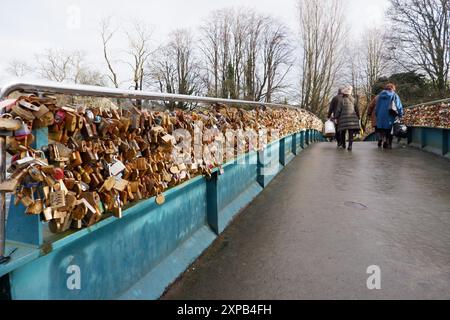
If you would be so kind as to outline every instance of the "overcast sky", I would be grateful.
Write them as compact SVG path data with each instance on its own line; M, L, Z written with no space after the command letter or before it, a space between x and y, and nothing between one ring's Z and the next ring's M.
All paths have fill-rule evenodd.
M33 63L35 53L41 52L46 48L62 48L68 50L80 49L86 52L88 60L92 62L98 69L104 70L101 41L99 33L99 27L101 19L110 15L119 25L124 25L133 19L144 21L151 25L154 30L154 46L160 44L173 29L186 27L194 30L208 14L211 10L234 6L243 6L256 9L261 12L271 14L283 21L295 32L297 28L297 21L296 0L146 0L50 0L28 1L10 1L2 0L2 17L0 21L0 38L2 42L2 50L0 50L0 81L4 82L7 78L4 73L7 63L13 59L24 60ZM354 37L357 37L364 28L382 23L388 0L341 0L346 2L347 8L347 17ZM127 45L121 41L115 41L113 45L116 51Z

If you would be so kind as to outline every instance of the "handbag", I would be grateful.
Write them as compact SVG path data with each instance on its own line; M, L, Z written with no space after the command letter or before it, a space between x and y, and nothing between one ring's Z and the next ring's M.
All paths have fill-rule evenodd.
M393 135L398 138L402 138L404 139L408 137L408 129L406 125L402 123L400 119L398 118L397 118L394 123L393 126Z
M398 117L399 113L398 115L398 110L397 106L395 102L396 98L396 96L395 94L391 102L388 110L390 115L395 116L393 117Z

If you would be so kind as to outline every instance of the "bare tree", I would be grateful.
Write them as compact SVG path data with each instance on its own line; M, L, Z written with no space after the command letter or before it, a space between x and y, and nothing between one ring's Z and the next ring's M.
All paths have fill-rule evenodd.
M205 57L205 66L206 74L205 78L207 81L208 91L208 95L218 97L219 95L219 88L220 84L219 77L219 53L220 31L219 12L213 12L203 23L200 28L201 37L199 46Z
M343 9L341 1L337 0L299 0L298 5L299 11L302 51L302 56L301 103L303 107L318 115L323 115L327 106L333 84L337 78L338 71L342 68L342 53L345 34Z
M257 94L258 94L257 75L257 68L258 58L260 54L260 50L261 37L263 30L266 26L267 18L253 11L248 13L248 18L247 22L248 26L248 31L246 39L245 56L245 89L244 98L248 100L259 100Z
M393 55L397 62L403 66L409 71L418 69L426 72L440 96L444 97L448 91L447 84L449 78L450 60L450 0L390 0L391 7L388 13L395 29L390 38L393 46L399 54Z
M262 74L259 81L259 86L258 95L255 100L258 101L263 100L266 102L272 102L273 95L287 87L283 81L293 65L293 61L291 57L292 51L292 47L289 40L287 28L284 24L280 23L273 19L267 17L267 22L264 27L262 38Z
M23 61L17 60L15 59L8 63L8 65L5 70L9 75L20 78L30 74L34 71L32 67L25 62Z
M185 29L179 29L171 33L169 43L158 50L148 67L150 82L156 84L161 92L173 93L190 95L195 94L201 94L203 88L200 73L200 63L197 58L191 32ZM188 104L170 104L171 107L176 107L185 108Z
M37 68L39 75L43 78L51 81L62 82L69 82L78 84L97 85L105 85L104 76L98 71L87 66L84 52L77 50L68 52L63 50L46 49L43 54L36 54Z
M127 36L128 42L128 48L127 52L130 58L131 62L127 62L132 72L132 78L133 86L135 90L142 90L144 81L144 68L152 52L150 49L150 42L152 34L151 28L142 22L134 22L132 30L125 32Z
M119 84L118 77L110 57L108 50L108 46L112 38L116 31L117 30L111 30L110 23L111 19L107 18L102 20L101 25L101 35L103 47L103 55L109 71L108 78L116 88L119 88Z
M63 50L46 49L44 53L35 55L38 66L38 71L41 77L48 80L59 82L70 81L74 80L74 73L75 65L82 59L82 55L81 51L67 52Z

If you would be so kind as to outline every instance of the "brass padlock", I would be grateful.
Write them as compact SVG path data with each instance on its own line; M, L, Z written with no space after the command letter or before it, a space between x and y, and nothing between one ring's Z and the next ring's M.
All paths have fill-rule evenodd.
M70 156L70 162L72 166L72 167L76 167L80 166L83 162L79 151L77 150L76 150L72 152Z

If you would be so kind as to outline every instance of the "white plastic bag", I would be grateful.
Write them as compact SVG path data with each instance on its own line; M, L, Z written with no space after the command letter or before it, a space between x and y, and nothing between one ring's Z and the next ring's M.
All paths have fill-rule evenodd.
M325 135L328 136L332 136L336 134L336 131L334 122L330 120L329 120L325 122Z

